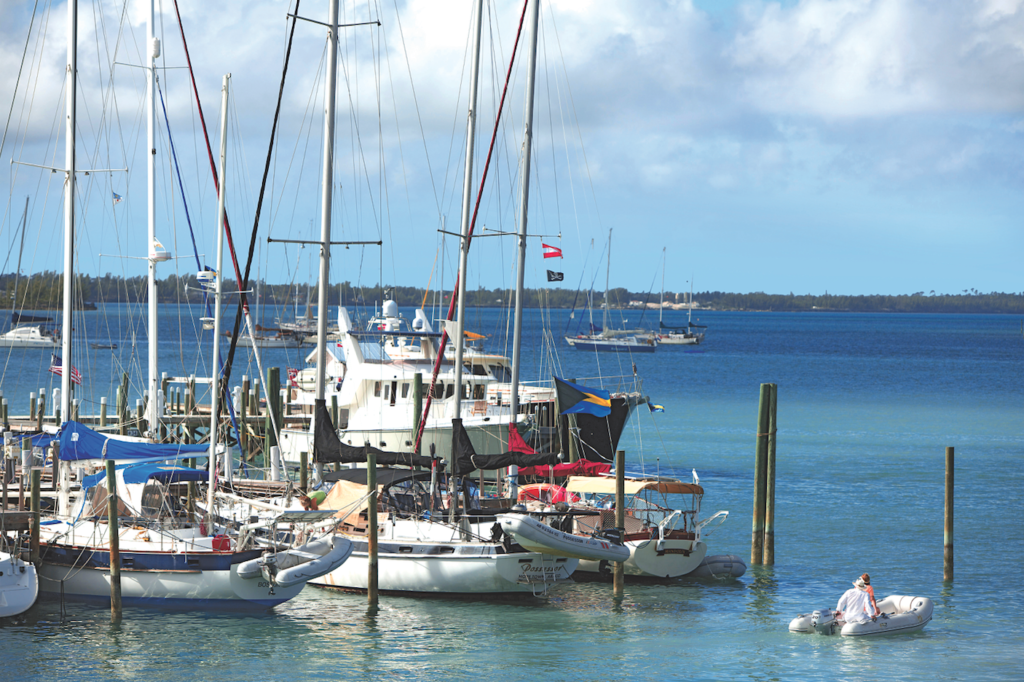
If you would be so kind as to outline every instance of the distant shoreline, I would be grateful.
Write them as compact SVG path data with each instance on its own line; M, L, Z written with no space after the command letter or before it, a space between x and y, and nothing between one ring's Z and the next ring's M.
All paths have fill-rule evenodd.
M918 292L907 295L767 294L762 291L744 294L716 291L693 292L694 314L706 311L763 312L940 313L1024 315L1024 293L984 293L972 290L953 295ZM328 305L371 306L390 297L403 307L419 307L425 299L427 306L437 304L438 291L406 286L356 286L347 281L331 285L328 294ZM144 277L119 278L108 274L102 277L83 275L76 277L77 309L87 309L103 303L142 303L147 290ZM16 311L59 311L62 298L62 275L53 271L19 277ZM525 289L523 300L524 308L587 309L587 298L595 311L603 305L604 293L557 288ZM316 299L314 286L309 284L260 284L261 305L274 310L276 315L304 308L307 301ZM157 281L157 298L160 303L202 303L203 297L194 275L179 277L173 275ZM631 292L623 288L613 288L608 292L611 309L657 312L661 292ZM466 291L466 307L504 307L513 295L508 289L479 289ZM664 292L665 309L687 311L688 292ZM13 302L16 284L13 274L0 275L0 301ZM238 290L234 280L224 280L224 291ZM448 292L439 298L447 305Z

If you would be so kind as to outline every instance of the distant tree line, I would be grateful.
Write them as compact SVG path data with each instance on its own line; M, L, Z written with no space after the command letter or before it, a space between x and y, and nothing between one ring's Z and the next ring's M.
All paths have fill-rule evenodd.
M1024 293L983 293L973 289L954 294L942 294L919 292L907 295L873 295L855 296L828 294L820 295L769 294L758 292L743 294L715 291L695 292L694 299L701 308L721 310L798 312L834 311L856 312L985 313L1024 314ZM53 310L61 308L63 273L48 271L17 278L17 292L15 301L15 275L0 275L0 307L21 310ZM417 287L389 286L362 286L344 282L330 286L328 305L373 306L388 297L404 307L417 307L423 304L448 303L450 292L425 291ZM75 308L85 308L101 303L140 303L146 300L147 285L145 276L123 278L109 274L101 276L77 275L75 283ZM523 305L528 308L582 308L603 306L604 292L577 291L561 288L538 288L525 291ZM293 306L302 311L307 301L315 306L317 299L316 285L250 283L250 292L259 289L261 305L279 308ZM203 303L203 294L195 275L171 276L157 281L157 298L160 303ZM513 291L481 288L466 291L466 306L493 307L508 305L513 299ZM630 292L622 287L609 290L610 307L623 308L633 304L658 303L661 292ZM683 301L687 295L665 292L665 302ZM235 280L225 279L224 291L238 290Z

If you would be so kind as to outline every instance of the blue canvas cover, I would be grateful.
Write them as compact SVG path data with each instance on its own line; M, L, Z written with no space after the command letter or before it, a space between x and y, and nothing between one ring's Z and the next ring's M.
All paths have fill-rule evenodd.
M175 459L187 456L201 456L209 453L209 445L159 444L130 442L114 439L104 434L99 433L76 421L67 421L62 426L60 433L60 461L73 461L95 459L128 460L148 460Z
M208 473L204 470L165 464L144 463L146 464L128 464L117 466L116 470L123 470L124 484L142 483L153 478L165 483L187 481L203 482L208 480ZM82 483L83 490L88 490L100 483L106 482L106 471L84 477Z

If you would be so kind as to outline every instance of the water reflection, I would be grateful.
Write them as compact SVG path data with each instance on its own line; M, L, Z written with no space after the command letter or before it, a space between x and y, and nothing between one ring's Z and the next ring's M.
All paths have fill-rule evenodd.
M747 575L753 579L748 586L750 596L748 612L743 616L761 625L776 624L779 620L777 597L779 583L775 575L775 570L773 566L754 565L748 569Z

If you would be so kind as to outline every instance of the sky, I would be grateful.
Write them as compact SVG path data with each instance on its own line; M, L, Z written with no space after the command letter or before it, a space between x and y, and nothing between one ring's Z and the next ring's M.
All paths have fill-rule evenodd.
M549 0L541 4L525 285L602 288L609 268L611 286L638 291L665 289L812 294L1024 292L1024 0L807 0L776 2ZM383 241L382 246L333 247L330 280L366 284L452 288L459 253L455 237L461 225L473 5L469 0L342 2L343 23L378 22L341 30L332 239ZM146 255L146 102L143 63L147 2L81 2L79 10L78 168L119 170L79 175L78 268L91 274L143 275ZM31 272L62 269L62 175L22 164L63 167L67 5L53 3L0 2L0 116L9 121L0 153L5 192L0 241L9 250L3 272ZM244 264L261 184L294 2L214 3L178 0L213 151L219 146L221 78L231 73L226 204L239 255ZM320 238L326 29L301 20L295 30L277 137L255 244L254 274L273 282L313 282L316 250L266 240ZM159 277L196 271L189 221L201 262L214 264L216 199L172 0L159 0L156 34L161 38L160 79L178 166L174 165L163 113L157 114L157 236L177 258L158 267ZM507 234L518 230L528 31L523 29L479 212L467 276L469 288L514 287L516 240ZM475 200L522 8L522 0L485 2L473 183ZM327 0L305 0L299 15L326 22ZM562 249L564 258L542 259L542 242ZM564 282L548 285L546 270L564 272ZM23 249L20 226L27 196L29 208Z

